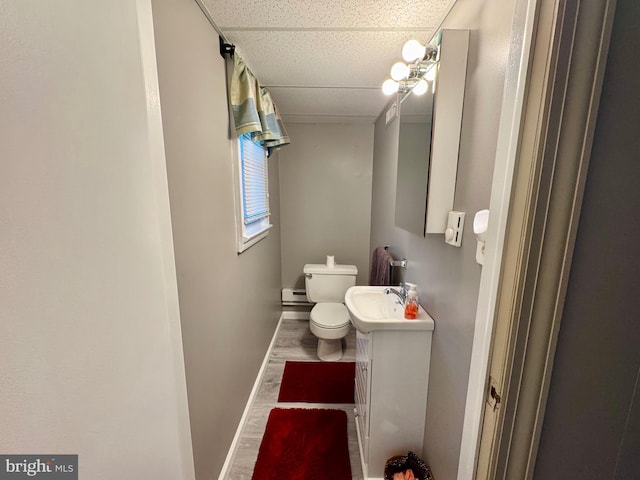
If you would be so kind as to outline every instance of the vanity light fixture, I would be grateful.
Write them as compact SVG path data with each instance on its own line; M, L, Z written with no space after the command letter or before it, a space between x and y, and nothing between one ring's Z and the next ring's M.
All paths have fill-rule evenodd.
M410 91L417 95L423 95L429 88L428 82L433 82L435 78L436 68L436 63L430 62L425 68L422 64L417 64L409 66L401 62L397 62L391 69L391 79L387 79L382 86L382 90L385 95L391 95L397 92L405 93Z
M433 61L424 61L422 62L417 62L411 65L408 65L402 62L398 62L393 65L390 71L390 75L393 80L398 81L405 79L424 77L426 80L431 81L435 78L435 69L436 63Z
M429 84L426 82L434 82L437 66L438 48L430 44L424 45L420 44L417 40L409 40L403 48L403 58L408 62L415 62L409 65L402 62L396 62L392 67L390 73L391 79L387 79L382 86L382 90L385 95L391 95L398 92L405 93L410 91L417 95L422 95L429 90Z

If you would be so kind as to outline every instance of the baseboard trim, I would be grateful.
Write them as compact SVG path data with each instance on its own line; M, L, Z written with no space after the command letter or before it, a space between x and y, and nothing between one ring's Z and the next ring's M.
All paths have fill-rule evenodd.
M283 311L282 314L282 319L293 320L309 320L310 316L310 312L306 311Z
M251 392L246 404L243 414L239 422L238 426L227 455L220 474L217 480L223 480L227 477L228 470L234 458L239 440L246 423L250 411L252 407L264 374L280 328L283 320L290 317L284 315L287 313L305 313L303 312L282 312L279 320L257 376Z

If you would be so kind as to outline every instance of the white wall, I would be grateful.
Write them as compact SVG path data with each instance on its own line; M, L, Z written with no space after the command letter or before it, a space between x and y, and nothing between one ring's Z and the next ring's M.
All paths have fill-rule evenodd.
M159 78L177 271L196 474L199 479L217 478L280 315L280 233L277 154L269 158L271 219L274 226L266 238L238 256L236 248L231 143L229 139L224 61L218 52L218 36L193 0L153 0Z
M424 456L438 479L445 480L456 478L468 379L481 268L475 261L476 244L472 229L473 216L477 211L488 207L497 139L497 130L501 106L514 0L458 0L444 24L444 28L469 29L471 33L454 209L467 213L463 235L462 247L458 249L445 244L443 235L429 235L425 238L397 228L394 223L398 136L397 120L385 127L384 118L377 119L375 130L371 238L371 247L390 243L393 255L409 259L403 279L419 285L421 303L435 320L425 434Z
M15 0L0 5L0 317L0 452L26 454L79 453L80 477L95 479L194 479L189 431L165 165L160 130L149 2L65 0L54 2Z
M337 263L354 264L358 267L358 284L367 284L369 264L369 237L370 233L373 126L369 124L287 124L287 129L292 143L280 152L280 198L282 225L282 287L304 288L303 266L307 263L325 263L327 255L334 255Z

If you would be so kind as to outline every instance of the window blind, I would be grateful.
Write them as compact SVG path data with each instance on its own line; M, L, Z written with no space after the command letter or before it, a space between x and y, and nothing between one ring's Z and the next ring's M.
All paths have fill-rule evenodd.
M244 134L240 138L242 169L243 220L245 225L250 225L270 215L269 204L268 181L267 159L265 150L259 145L252 141L249 134Z

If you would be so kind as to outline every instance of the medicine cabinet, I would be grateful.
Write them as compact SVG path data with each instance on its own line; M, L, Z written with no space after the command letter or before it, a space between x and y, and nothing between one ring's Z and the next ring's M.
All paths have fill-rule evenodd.
M399 130L395 223L398 227L421 236L444 233L447 223L447 215L453 208L457 170L469 40L469 31L444 29L441 33L441 45L434 91L419 96L409 93L398 99L399 117L394 123Z

